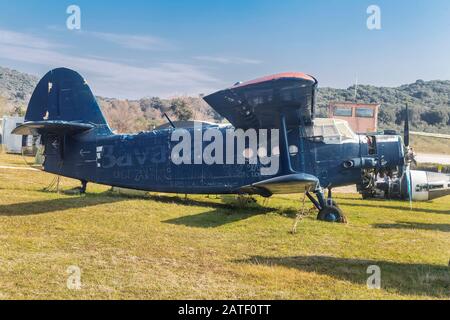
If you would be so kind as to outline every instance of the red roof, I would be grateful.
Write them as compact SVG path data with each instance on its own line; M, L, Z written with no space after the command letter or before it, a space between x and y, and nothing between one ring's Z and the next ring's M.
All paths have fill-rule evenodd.
M287 78L295 78L302 79L315 82L316 80L312 77L304 73L292 72L285 72L287 73L282 73L268 76L242 83L235 86L232 88L237 88L260 83Z

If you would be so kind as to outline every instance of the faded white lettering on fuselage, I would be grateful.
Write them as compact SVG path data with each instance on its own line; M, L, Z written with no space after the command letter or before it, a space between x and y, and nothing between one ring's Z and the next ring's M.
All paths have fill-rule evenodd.
M119 156L115 151L116 147L111 145L109 146L102 146L102 152L98 157L99 163L99 167L105 169L109 169L117 167L121 168L130 167L140 167L148 165L154 165L164 163L167 161L167 154L165 151L165 147L161 145L143 148L135 148L128 152L121 152Z

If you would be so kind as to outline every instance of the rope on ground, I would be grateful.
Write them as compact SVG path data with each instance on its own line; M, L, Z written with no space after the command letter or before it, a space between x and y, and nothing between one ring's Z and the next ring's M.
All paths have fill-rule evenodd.
M292 234L296 234L298 225L301 220L306 217L305 212L305 204L306 200L307 192L305 191L302 202L302 207L300 212L296 215L296 220L295 218L294 224L291 231Z

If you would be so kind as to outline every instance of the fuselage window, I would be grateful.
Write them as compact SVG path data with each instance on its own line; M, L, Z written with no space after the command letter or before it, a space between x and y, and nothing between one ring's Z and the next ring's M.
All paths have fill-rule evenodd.
M292 144L289 148L289 152L291 156L296 156L299 152L299 148L297 146L293 145Z

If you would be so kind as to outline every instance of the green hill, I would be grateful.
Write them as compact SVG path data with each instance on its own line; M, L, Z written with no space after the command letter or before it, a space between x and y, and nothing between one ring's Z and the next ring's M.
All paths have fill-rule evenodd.
M22 114L26 108L27 105L35 86L37 85L38 79L37 77L6 68L0 67L0 114Z
M380 128L400 128L404 119L406 102L409 106L411 111L412 126L414 130L429 132L450 132L450 81L427 81L419 80L414 83L393 88L387 87L378 87L367 85L358 86L357 91L357 101L361 103L379 103L382 105L379 116ZM319 90L318 101L319 113L326 116L326 108L330 102L336 101L343 102L355 102L355 86L345 89L322 88Z
M450 81L428 81L418 80L414 83L393 88L362 85L357 87L357 101L367 103L378 103L382 105L379 117L381 129L387 128L400 129L404 116L404 109L407 102L409 104L412 114L412 128L417 131L450 133ZM174 119L184 120L193 118L208 121L221 121L220 117L199 97L181 97L170 99L161 99L156 97L137 100L122 100L98 97L98 99L102 108L112 127L119 132L131 132L150 129L154 126L164 122L162 114L167 113ZM37 77L6 68L0 67L0 114L23 114L33 90L38 81ZM334 101L345 102L355 102L355 86L346 89L320 88L318 96L318 110L319 116L326 116L329 103Z

